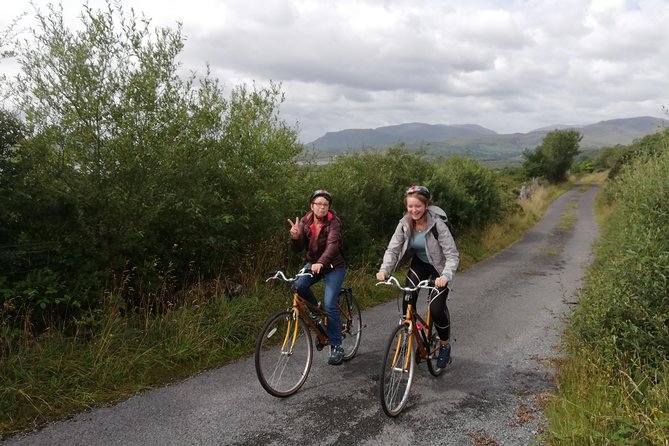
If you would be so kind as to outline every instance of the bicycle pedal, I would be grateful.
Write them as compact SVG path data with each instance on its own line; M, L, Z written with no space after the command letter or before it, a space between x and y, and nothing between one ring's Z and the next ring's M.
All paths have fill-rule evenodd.
M323 349L327 344L323 344L319 342L318 343L317 341L316 346L317 351L322 351Z

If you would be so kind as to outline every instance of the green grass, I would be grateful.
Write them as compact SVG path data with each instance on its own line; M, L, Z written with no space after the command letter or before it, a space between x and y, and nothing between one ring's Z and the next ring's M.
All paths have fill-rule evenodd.
M0 423L4 435L35 426L99 404L124 398L138 391L183 378L198 370L213 367L247 354L265 317L284 306L285 298L274 293L257 293L237 299L218 298L206 305L172 311L162 317L143 319L138 316L119 316L111 313L100 331L90 339L66 338L56 332L50 337L26 343L19 353L6 358L0 366L2 377L2 389L0 393L0 412L6 415Z
M572 314L562 344L565 358L557 362L557 394L550 400L545 412L549 421L544 437L547 443L554 446L581 445L669 446L669 385L668 326L666 273L669 269L666 233L668 224L666 202L669 186L666 175L669 158L666 154L621 176L622 182L612 185L617 193L611 194L604 188L596 199L595 214L602 230L596 249L596 259L589 269L584 288L580 292L580 302ZM609 199L613 194L617 199L613 202Z
M576 222L576 217L574 214L570 213L566 213L561 216L561 218L558 227L559 230L565 232L572 228Z
M112 308L99 331L89 339L66 337L59 333L25 342L17 353L3 359L0 365L0 431L5 436L36 427L53 420L106 403L121 400L137 392L182 379L202 370L218 366L253 353L257 333L270 314L288 307L292 298L283 285L261 284L256 289L231 299L222 295L213 296L208 303L191 306L171 311L160 317L121 316ZM348 272L346 283L353 287L355 297L363 309L388 300L394 294L385 289L371 286L375 272L367 267ZM322 285L316 285L315 293L322 293Z
M651 374L642 374L633 378L622 369L613 370L599 361L600 355L598 351L584 348L577 354L570 355L568 360L562 361L558 366L559 393L547 405L545 412L549 420L546 437L552 446L582 445L659 446L669 445L669 365Z

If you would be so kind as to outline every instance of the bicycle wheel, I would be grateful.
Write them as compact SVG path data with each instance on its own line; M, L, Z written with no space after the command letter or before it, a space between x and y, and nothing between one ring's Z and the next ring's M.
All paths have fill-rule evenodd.
M360 345L362 326L360 309L351 291L347 289L340 292L339 297L339 304L340 317L342 325L342 346L344 349L344 355L343 359L346 361L354 357Z
M383 361L380 372L380 397L383 410L388 416L395 417L401 412L407 403L413 376L415 364L414 357L414 352L410 344L410 334L406 325L402 324L397 326L393 331L388 341Z
M287 397L297 392L306 380L310 370L313 358L313 346L311 340L311 334L306 323L302 318L296 319L293 310L288 310L276 314L267 321L261 331L257 340L255 354L255 365L258 378L263 388L272 395L278 397Z

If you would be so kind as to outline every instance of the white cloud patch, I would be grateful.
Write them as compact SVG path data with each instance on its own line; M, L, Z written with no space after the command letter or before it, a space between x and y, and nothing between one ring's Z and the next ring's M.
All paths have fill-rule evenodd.
M302 0L280 1L250 0L121 0L161 25L172 26L182 21L187 40L181 60L185 68L203 73L206 62L225 87L254 82L260 86L279 81L286 95L281 114L290 124L299 123L302 141L308 142L328 132L349 128L370 128L407 122L459 124L476 123L502 133L523 132L547 125L589 123L601 120L643 115L662 116L662 106L669 104L668 41L669 2L662 0L448 0ZM0 30L25 8L16 1L3 6ZM73 23L84 0L63 0L66 15ZM102 0L88 0L91 7L103 6ZM0 61L0 71L10 63ZM36 0L42 8L47 0Z

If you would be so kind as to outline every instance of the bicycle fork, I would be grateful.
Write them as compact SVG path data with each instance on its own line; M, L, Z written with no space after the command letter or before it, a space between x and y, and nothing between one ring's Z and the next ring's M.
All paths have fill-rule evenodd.
M408 373L409 369L409 362L411 359L411 354L412 350L414 325L411 318L412 307L409 303L404 321L401 323L407 326L407 330L405 333L401 333L397 340L397 343L392 363L392 368L396 371L400 371L403 373ZM403 364L398 364L403 352L405 352Z
M293 349L295 345L297 339L298 327L298 313L294 312L293 317L288 319L287 326L282 344L281 350L281 354L289 356L292 355ZM290 349L285 349L291 337L291 330L292 332L292 339L290 342Z

